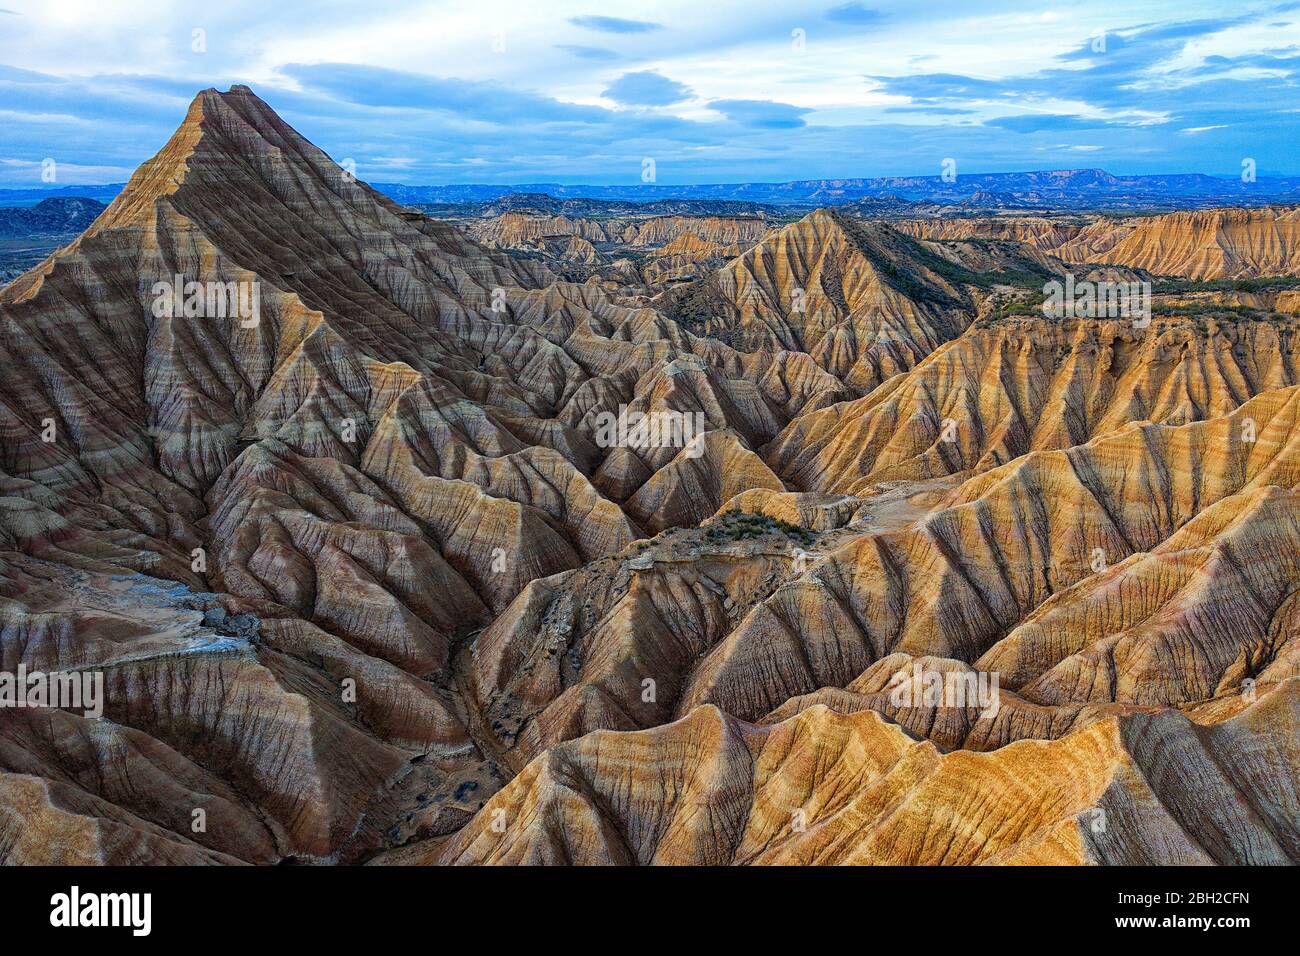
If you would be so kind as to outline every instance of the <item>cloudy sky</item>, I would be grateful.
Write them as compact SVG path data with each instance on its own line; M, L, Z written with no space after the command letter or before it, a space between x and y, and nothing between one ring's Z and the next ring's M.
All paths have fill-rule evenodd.
M947 157L964 173L1099 166L1115 173L1201 172L1237 177L1245 158L1256 160L1259 176L1300 175L1300 4L1186 0L1095 0L1056 4L962 0L827 2L744 0L537 0L466 0L173 3L152 0L0 0L0 186L41 186L41 160L55 158L61 184L119 182L163 144L199 88L247 83L309 139L371 181L413 183L640 183L644 159L653 157L659 184L936 174Z

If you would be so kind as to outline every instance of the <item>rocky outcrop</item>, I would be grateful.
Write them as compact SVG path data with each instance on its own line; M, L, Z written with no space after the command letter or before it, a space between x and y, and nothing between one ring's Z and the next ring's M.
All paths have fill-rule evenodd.
M1300 856L1294 747L1300 692L1294 680L1225 723L1202 727L1173 712L1112 718L1056 742L1015 744L990 754L944 753L869 712L843 716L818 706L766 728L744 723L713 708L699 708L675 723L638 733L595 732L536 759L487 805L475 821L443 845L417 846L388 858L392 862L555 864L783 865L836 864L936 865L1109 863L1125 865L1246 864L1295 863Z
M765 220L758 218L737 218L713 216L661 216L627 225L621 236L622 242L633 247L663 247L662 251L669 254L685 252L701 243L717 246L748 246L761 239L768 232L769 226Z
M1116 226L1098 222L1054 251L1067 262L1084 260L1124 265L1162 275L1176 275L1198 280L1286 275L1300 273L1300 207L1266 207L1247 209L1232 208L1178 212L1126 221Z
M1300 407L1295 290L1273 280L1239 289L1173 284L1150 322L1051 319L1025 310L1041 280L1077 263L1096 276L1255 274L1288 270L1285 210L1219 211L1121 222L1050 217L874 223L823 209L773 231L760 215L579 218L519 210L457 228L395 205L331 162L246 88L200 93L174 136L81 236L0 292L0 675L34 668L103 679L102 716L74 706L0 707L0 861L18 863L540 862L1271 863L1297 861L1295 718L1300 659Z
M561 215L553 216L531 215L524 212L508 212L494 218L477 222L471 227L470 232L473 237L487 245L504 248L524 246L541 239L563 236L573 236L587 241L606 242L614 238L602 224L594 220L580 218L574 219Z
M822 209L772 235L676 299L671 315L691 329L746 350L762 349L806 352L818 366L862 395L892 375L908 370L939 345L957 336L974 315L975 307L968 293L929 267L934 263L915 242L879 223L860 223Z
M1076 216L1053 219L1038 217L1009 217L1004 219L916 220L894 223L894 227L918 238L952 240L973 238L1008 239L1025 243L1068 264L1103 263L1144 270L1154 274L1200 280L1296 275L1300 270L1300 207L1229 208L1184 211L1126 219L1098 218L1088 221Z
M1142 420L1178 424L1226 414L1254 395L1296 384L1298 338L1295 324L1210 319L1202 321L1157 317L1143 330L1128 321L1012 319L971 331L932 353L907 377L898 377L856 402L843 403L798 417L764 451L765 459L785 481L802 490L855 494L875 482L977 472L1001 465L1029 452L1069 447Z

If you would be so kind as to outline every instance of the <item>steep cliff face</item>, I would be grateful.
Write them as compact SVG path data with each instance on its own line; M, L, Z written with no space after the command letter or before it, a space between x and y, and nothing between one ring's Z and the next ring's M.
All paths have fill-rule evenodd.
M927 240L958 241L971 239L1008 240L1022 242L1042 250L1053 251L1078 236L1090 222L1079 216L1053 218L1036 216L1006 216L997 218L987 217L907 219L891 221L891 227L915 238Z
M524 308L553 278L538 264L491 254L443 224L409 219L298 136L246 89L200 94L178 132L84 236L0 293L0 333L10 372L0 387L3 544L6 552L6 665L110 669L111 731L145 752L165 747L200 783L204 774L237 783L239 813L285 822L280 829L244 823L211 849L252 861L362 853L382 840L375 818L396 819L398 780L453 778L484 795L498 782L428 678L445 667L452 642L505 604L530 580L625 546L637 534L628 518L583 476L595 468L593 445L551 417L589 378L561 348L525 324L498 321L509 297ZM123 624L41 595L72 574L119 577L142 572L177 584L175 623L156 613L124 629L115 657L88 653ZM112 829L116 846L138 824L143 845L102 851L106 861L162 854L150 827L159 824L190 840L176 809L163 820L122 803L137 780L130 764L114 793L94 792L84 779L63 779L43 796L68 827ZM68 735L57 723L27 717L4 766L22 774L78 759L39 741ZM258 619L240 646L218 639L169 647L213 606L213 591ZM192 313L156 299L176 277L200 290ZM581 290L558 292L567 316L589 316ZM212 313L210 288L231 293ZM455 798L457 817L476 804Z
M93 573L9 553L0 564L4 633L2 670L102 674L102 719L90 719L79 710L7 709L0 724L0 786L11 796L0 813L0 843L7 863L113 863L274 862L288 858L329 860L372 852L386 841L378 820L393 816L398 782L413 773L464 817L475 805L455 796L465 780L494 779L457 718L432 686L304 621L277 616L279 609L140 575Z
M1293 275L1300 271L1300 207L1268 207L1252 209L1230 208L1179 212L1129 221L1108 229L1097 223L1057 249L1057 254L1067 261L1091 260L1140 268L1156 274L1183 276L1193 279L1247 278L1263 276Z
M245 88L200 93L174 136L83 235L0 293L0 668L100 674L105 710L0 707L0 860L19 863L536 862L1296 862L1296 679L1300 669L1300 389L1294 288L1179 293L1150 323L1002 315L1004 298L1058 272L1070 255L1161 272L1131 240L1157 219L1099 227L1042 220L990 226L871 223L822 210L773 231L759 218L667 216L618 223L508 213L463 230L404 211L340 169ZM1259 230L1286 215L1255 210L1215 246L1243 269L1296 271ZM959 701L897 695L899 673L996 693ZM1175 272L1216 268L1195 240L1156 246ZM583 283L557 278L559 267L594 270Z
M737 218L713 216L688 217L684 216L661 216L627 225L622 234L622 241L634 247L671 247L684 241L692 241L719 246L747 246L763 238L769 230L768 222L759 218Z
M682 707L711 700L736 715L756 718L791 697L827 685L845 686L887 653L953 658L999 675L1002 684L1033 704L1066 707L1102 702L1178 705L1213 697L1242 659L1272 662L1278 637L1293 632L1295 567L1285 552L1295 544L1295 390L1262 394L1230 417L1179 427L1138 424L1066 451L1031 454L964 482L938 507L905 528L868 532L845 543L823 561L775 592L697 666ZM1008 707L972 731L971 745L997 745L1020 734L1050 736ZM1233 554L1260 549L1262 565L1240 568ZM1265 437L1243 442L1257 428Z
M1296 275L1300 270L1300 207L1271 207L1194 210L1120 220L1100 217L1089 222L1075 216L1052 219L1037 217L1009 217L1005 219L917 220L895 223L896 228L918 238L953 240L973 238L1009 239L1026 243L1069 264L1104 263L1145 270L1153 274L1203 280Z
M598 221L580 218L570 218L562 215L552 216L535 215L524 212L508 212L494 218L473 223L469 231L474 238L486 245L506 248L526 246L534 243L538 240L555 237L576 237L587 241L608 242L614 239L618 232L612 233Z

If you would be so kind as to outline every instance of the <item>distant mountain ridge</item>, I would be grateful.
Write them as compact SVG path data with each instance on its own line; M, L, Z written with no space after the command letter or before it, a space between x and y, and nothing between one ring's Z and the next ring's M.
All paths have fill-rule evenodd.
M75 235L87 228L106 206L94 199L82 197L59 197L46 199L30 207L0 208L0 238L18 237L23 238L34 235Z
M420 203L421 208L436 218L449 215L465 214L490 217L518 211L574 217L593 217L627 215L715 215L756 217L783 215L788 207L747 201L682 199L662 199L646 202L642 201L575 198L558 198L542 193L512 192L487 202L440 202Z
M90 198L107 204L125 187L124 183L70 186L39 188L0 188L0 207L29 207L50 199L65 198Z
M370 185L395 201L408 204L449 204L494 202L522 194L534 194L558 200L598 200L641 203L680 200L737 202L780 205L797 204L832 205L867 199L897 199L918 202L979 204L982 199L996 197L995 206L1072 209L1105 208L1154 209L1300 202L1300 177L1261 177L1251 182L1199 173L1131 176L1117 176L1100 169L960 174L951 183L938 176L923 176L802 180L779 183L747 183L684 185L566 185L557 183L432 185L428 186L375 182ZM80 195L105 200L115 196L121 184L101 186L63 187L59 191L0 189L0 205L32 203L50 195Z
M17 207L0 207L0 285L7 283L44 259L54 248L71 240L87 228L107 206L92 198L59 195L44 199L34 204Z
M539 193L559 199L585 199L646 202L670 200L738 201L778 205L789 204L836 205L870 198L939 203L964 203L996 196L998 207L1013 204L1029 208L1164 208L1223 204L1242 205L1300 202L1300 178L1262 178L1249 182L1197 173L1144 176L1114 176L1099 168L1011 173L961 174L949 183L940 176L827 179L768 183L681 185L564 185L560 184L419 186L385 183L371 185L398 202L419 203L494 201L514 193Z

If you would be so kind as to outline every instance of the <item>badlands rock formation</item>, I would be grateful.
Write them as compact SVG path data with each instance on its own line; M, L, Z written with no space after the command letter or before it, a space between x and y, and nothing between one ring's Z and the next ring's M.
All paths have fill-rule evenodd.
M883 224L858 222L821 209L781 230L679 296L671 313L680 323L746 351L796 351L808 354L817 366L859 393L868 392L891 375L908 370L933 349L958 335L976 312L970 293L934 270L942 261L926 255L921 247Z
M1300 281L1224 291L1201 278L1296 274L1292 211L1219 210L1114 222L1040 219L881 222L823 209L784 226L756 217L668 216L599 220L511 211L458 228L401 208L347 174L244 87L200 93L173 137L81 237L0 291L0 674L58 672L102 680L102 715L75 706L0 707L0 861L12 863L1283 863L1300 861L1300 308ZM1035 311L1032 293L1068 269L1094 275L1180 275L1148 324L1124 317L1050 319Z
M895 224L910 235L926 239L965 239L973 237L1022 241L1069 264L1106 263L1141 269L1154 274L1202 280L1294 275L1300 271L1300 206L1195 210L1120 220L1073 217L1061 221L1037 217L1009 217L1002 219L914 220Z
M1278 768L1294 765L1300 705L1294 680L1281 692L1210 728L1172 712L1115 716L1057 742L1019 742L991 754L946 753L870 712L844 716L815 705L780 723L758 728L708 706L655 730L622 734L599 731L555 748L529 765L474 821L439 849L416 847L394 855L403 862L436 863L751 865L891 864L895 865L1188 864L1283 864L1295 861L1300 844L1296 779L1275 777ZM492 819L507 822L503 833L489 827Z
M600 219L544 214L521 209L468 223L466 233L490 248L540 255L560 273L575 280L597 279L608 283L625 298L651 295L701 277L708 268L714 268L747 251L770 230L769 220L755 216L738 217L669 215L631 218L623 216Z

